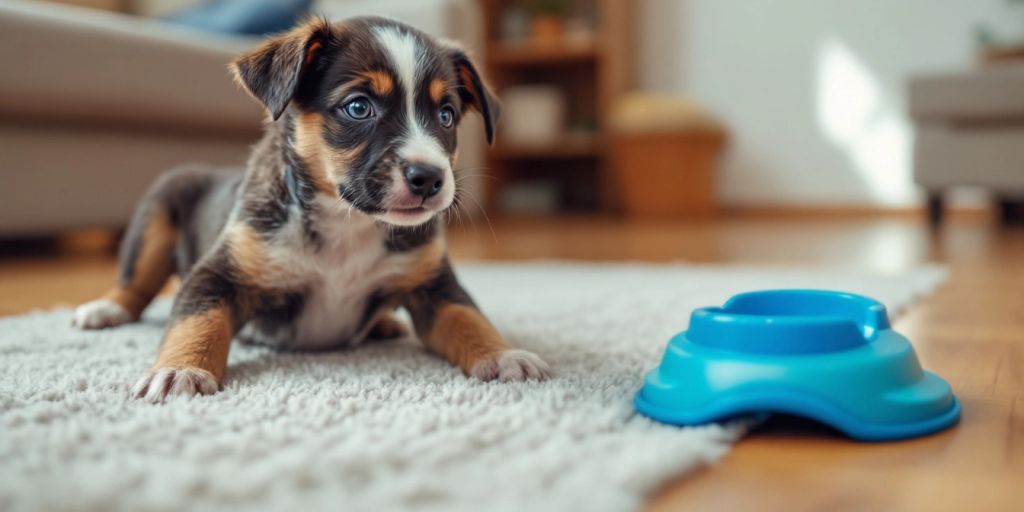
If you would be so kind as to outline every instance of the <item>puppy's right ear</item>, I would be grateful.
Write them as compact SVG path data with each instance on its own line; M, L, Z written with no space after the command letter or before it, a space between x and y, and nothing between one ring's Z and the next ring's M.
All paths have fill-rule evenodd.
M331 36L332 26L326 19L313 19L286 33L268 40L256 48L244 54L233 62L229 66L237 82L266 107L274 120L278 119L295 95L302 79L315 62L328 43Z
M496 125L500 116L500 104L492 91L484 82L476 67L463 49L452 43L448 43L451 54L451 58L457 74L459 89L459 94L464 104L476 110L482 115L485 125L486 140L488 144L493 144Z

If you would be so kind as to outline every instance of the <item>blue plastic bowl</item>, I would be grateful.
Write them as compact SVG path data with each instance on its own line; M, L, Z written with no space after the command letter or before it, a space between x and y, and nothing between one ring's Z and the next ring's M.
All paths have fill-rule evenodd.
M870 298L842 292L811 290L775 290L746 293L732 297L723 307L699 308L692 313L689 329L670 339L660 366L649 373L635 399L637 411L661 422L680 425L704 424L740 415L777 412L806 417L831 426L856 439L877 441L907 438L930 434L955 424L960 415L960 406L948 383L933 373L922 370L909 340L891 329L884 305Z

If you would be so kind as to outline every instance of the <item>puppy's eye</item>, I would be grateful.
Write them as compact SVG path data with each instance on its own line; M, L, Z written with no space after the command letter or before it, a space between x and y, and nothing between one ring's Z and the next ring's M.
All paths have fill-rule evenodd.
M439 120L442 126L446 128L450 128L454 125L455 115L454 109L450 106L446 105L440 109L439 114Z
M355 120L364 120L370 118L373 114L373 109L372 105L368 99L364 97L358 97L349 101L342 106L341 109L347 116Z

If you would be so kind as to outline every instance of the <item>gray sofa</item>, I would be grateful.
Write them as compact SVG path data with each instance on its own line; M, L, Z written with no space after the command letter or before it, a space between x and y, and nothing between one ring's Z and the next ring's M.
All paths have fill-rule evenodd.
M257 103L238 89L231 79L225 66L234 56L255 44L254 40L211 35L138 17L25 0L0 1L0 70L0 167L0 237L49 235L84 227L118 228L125 224L137 199L157 174L177 165L196 162L227 166L243 166L251 144L258 138L263 114ZM355 0L327 2L325 12L333 18L372 13L389 15L414 23L428 32L466 42L471 48L479 46L478 15L473 0ZM483 146L480 126L475 117L461 132L461 167L480 165Z
M88 9L11 0L0 3L0 31L6 39L0 50L0 96L0 236L44 235L82 227L119 227L125 223L138 197L157 174L171 167L188 162L205 162L221 165L242 165L249 147L258 137L262 113L257 105L236 88L225 68L231 58L251 45L251 41L210 36L143 19Z
M927 192L931 220L937 225L942 219L943 195L948 188L964 185L982 186L990 190L1001 206L1004 218L1012 217L1016 204L1024 199L1024 127L1024 63L997 63L971 71L915 77L909 85L910 114L917 130L914 146L914 179Z

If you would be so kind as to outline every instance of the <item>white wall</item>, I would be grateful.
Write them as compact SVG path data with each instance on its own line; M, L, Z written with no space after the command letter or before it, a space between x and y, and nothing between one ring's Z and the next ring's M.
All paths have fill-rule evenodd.
M910 172L912 131L905 113L904 83L912 73L969 68L977 62L973 31L978 22L990 23L1004 34L1018 34L1024 26L1024 12L1007 7L1004 0L643 0L640 18L640 83L646 89L685 92L702 101L725 120L734 135L721 178L723 201L733 205L909 205L918 200Z

